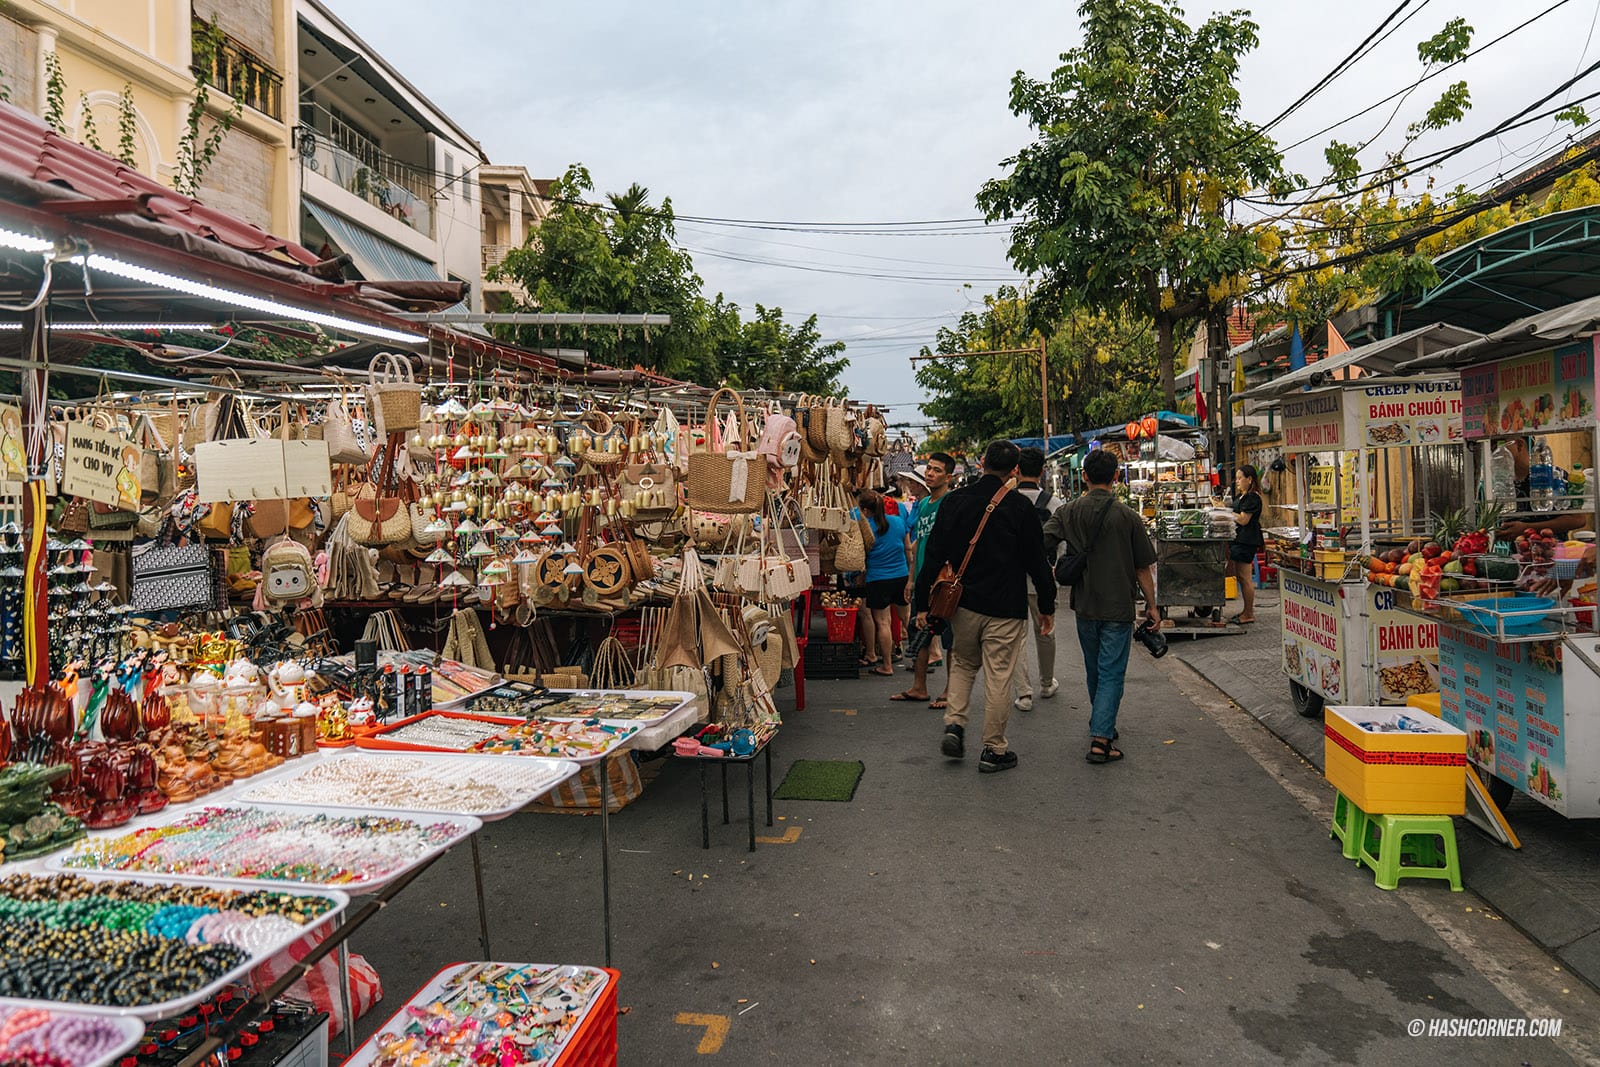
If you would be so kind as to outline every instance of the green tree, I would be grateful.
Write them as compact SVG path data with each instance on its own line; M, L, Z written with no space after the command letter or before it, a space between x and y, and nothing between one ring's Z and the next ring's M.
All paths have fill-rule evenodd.
M741 323L734 343L722 349L720 362L729 382L735 386L826 395L842 395L839 379L849 360L842 355L846 345L841 341L823 343L815 314L797 325L786 322L781 308L769 308L757 303L755 307L755 318Z
M1066 308L1122 313L1154 323L1162 395L1170 406L1174 400L1174 339L1180 328L1244 291L1242 278L1266 260L1254 229L1230 218L1225 206L1251 188L1289 189L1276 145L1239 116L1240 98L1234 83L1241 58L1257 46L1257 26L1241 12L1222 13L1193 28L1167 0L1086 0L1080 6L1084 43L1061 56L1062 63L1046 82L1018 72L1012 80L1010 110L1028 120L1037 138L1003 163L1008 173L983 185L977 203L991 221L1020 219L1012 233L1009 257L1017 269L1042 277L1035 322L1044 325Z
M1047 362L1051 400L1051 424L1057 433L1120 423L1149 413L1160 405L1159 377L1153 323L1120 313L1106 314L1078 309L1054 315L1055 325L1047 342ZM997 436L1037 436L1040 431L1039 369L1036 357L1023 354L920 362L916 374L918 384L935 395L922 410L946 428L940 436L945 443L976 446ZM934 345L923 349L922 355L1021 348L1037 344L1040 336L1029 325L1037 316L1037 299L1009 286L985 298L984 308L964 314L953 327L940 329Z
M676 246L674 218L670 197L658 207L648 205L648 191L635 183L627 192L611 196L611 210L587 201L595 186L587 168L575 163L551 188L551 211L526 246L511 250L495 271L495 277L517 282L529 295L532 306L520 310L604 313L663 313L672 316L672 326L650 332L647 344L639 333L619 334L616 330L501 327L507 339L537 347L555 340L582 344L596 361L612 365L639 363L661 373L697 381L715 381L719 371L706 338L712 306L702 297L702 282L689 255Z

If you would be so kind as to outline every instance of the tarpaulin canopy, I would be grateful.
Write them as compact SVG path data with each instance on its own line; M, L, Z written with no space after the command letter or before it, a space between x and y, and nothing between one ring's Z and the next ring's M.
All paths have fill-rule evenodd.
M1482 338L1477 332L1441 323L1434 323L1384 339L1350 348L1337 355L1327 357L1234 395L1234 400L1257 400L1298 392L1309 386L1325 384L1333 380L1334 372L1354 366L1369 374L1392 374L1402 362L1445 350Z
M1060 434L1050 436L1048 448L1045 446L1041 437L1027 437L1010 439L1020 448L1042 448L1049 455L1077 444L1077 437L1073 434Z
M1403 363L1399 369L1404 372L1460 366L1533 352L1580 337L1600 332L1600 296L1590 298L1525 317L1489 334L1450 348Z

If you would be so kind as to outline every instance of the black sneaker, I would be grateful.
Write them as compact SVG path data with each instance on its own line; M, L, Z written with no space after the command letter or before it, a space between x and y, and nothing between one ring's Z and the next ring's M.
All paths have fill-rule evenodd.
M949 724L945 726L941 746L941 751L945 756L955 759L964 759L964 727L954 724Z
M1017 767L1018 757L1014 752L1009 751L1002 754L995 753L992 749L985 747L980 757L979 766L979 772L992 773Z

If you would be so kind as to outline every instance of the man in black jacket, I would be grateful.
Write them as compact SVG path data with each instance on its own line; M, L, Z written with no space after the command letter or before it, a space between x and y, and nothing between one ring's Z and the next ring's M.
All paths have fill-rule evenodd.
M1005 732L1011 706L1009 693L1012 675L1026 632L1029 607L1027 584L1031 579L1036 594L1040 634L1053 633L1056 586L1043 551L1041 526L1030 502L1009 488L1019 463L1019 449L1008 441L995 441L983 455L983 476L974 484L950 493L942 504L927 545L913 594L919 626L924 626L930 592L944 564L958 571L981 522L983 526L962 576L963 596L950 626L948 703L941 749L946 756L958 759L964 757L964 734L975 676L981 666L985 676L985 716L980 771L993 772L1016 767L1017 755L1009 750Z

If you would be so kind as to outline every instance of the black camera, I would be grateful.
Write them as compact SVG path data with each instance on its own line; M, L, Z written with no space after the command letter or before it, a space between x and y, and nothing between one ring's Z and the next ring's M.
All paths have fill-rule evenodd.
M1146 618L1135 631L1134 636L1147 650L1155 658L1160 658L1168 653L1168 640L1155 624Z

